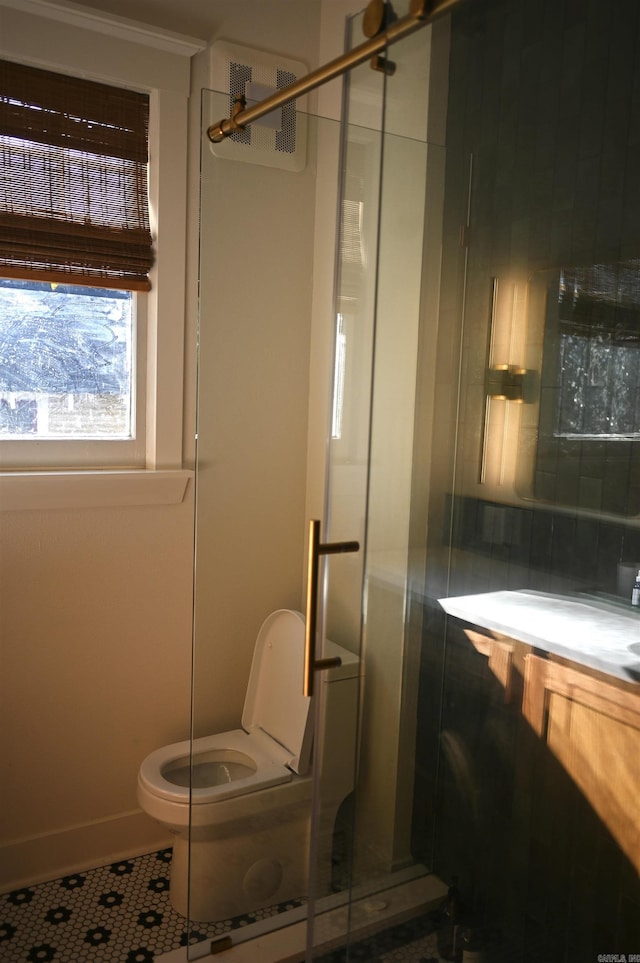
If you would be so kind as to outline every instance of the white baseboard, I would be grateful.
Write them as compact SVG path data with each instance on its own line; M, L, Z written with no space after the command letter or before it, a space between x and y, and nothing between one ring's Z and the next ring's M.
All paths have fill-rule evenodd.
M0 845L0 892L6 892L100 866L126 858L172 846L171 836L139 809L113 817L70 827L63 830L8 842Z

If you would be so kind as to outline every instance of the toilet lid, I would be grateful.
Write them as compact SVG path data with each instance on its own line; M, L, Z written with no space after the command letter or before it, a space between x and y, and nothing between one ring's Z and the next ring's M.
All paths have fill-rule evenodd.
M305 623L301 613L283 609L272 613L264 622L257 636L242 717L243 728L248 732L259 729L274 741L273 751L276 758L301 775L309 769L313 719L310 710L311 699L303 695L304 651Z

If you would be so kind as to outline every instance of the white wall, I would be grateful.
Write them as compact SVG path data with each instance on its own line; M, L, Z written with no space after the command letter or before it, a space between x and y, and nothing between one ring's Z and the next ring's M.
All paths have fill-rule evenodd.
M2 654L0 725L1 801L0 886L7 888L150 849L167 841L155 823L138 810L135 792L138 764L149 751L189 735L194 492L190 481L183 500L164 505L138 504L0 511L0 643ZM300 606L304 516L311 270L307 251L290 282L301 293L286 316L279 316L275 297L255 333L234 321L230 311L220 309L202 320L226 344L211 375L217 419L210 438L213 473L204 472L202 486L210 495L201 542L210 538L210 553L202 556L199 574L205 595L200 626L217 641L200 663L208 725L222 728L239 721L250 656L259 623L273 607ZM319 4L309 3L293 23L285 0L243 3L217 0L212 35L307 61L312 68L317 55ZM197 258L197 216L199 125L191 127L186 322L184 465L193 460ZM260 390L274 348L282 391L266 405ZM29 27L34 43L46 50L52 36L46 20L33 17ZM283 473L265 486L260 466L275 454ZM208 85L197 63L192 118L199 114L200 85ZM234 278L238 264L218 262L220 277ZM207 606L206 593L210 585L220 605ZM13 54L6 29L2 49L5 57ZM268 247L263 254L275 264L279 253ZM277 206L285 218L296 213L282 203ZM278 329L271 338L264 337L274 319ZM174 316L178 331L184 323L182 310ZM114 60L122 57L122 46L114 43ZM91 51L79 45L89 65Z
M24 879L47 878L81 865L97 865L120 853L140 851L162 841L162 833L136 813L135 785L139 761L153 748L188 733L192 500L189 496L180 505L72 510L0 512L0 555L2 673L1 678L2 830L2 885L11 886Z
M3 656L0 760L6 810L0 817L4 838L5 885L44 878L164 844L159 828L136 808L135 787L138 762L154 748L189 736L194 491L190 482L183 500L164 505L147 504L0 512L0 642ZM207 208L202 330L206 357L200 380L202 410L198 516L196 729L220 730L238 725L254 641L260 623L274 607L302 607L305 529L308 516L323 517L324 464L333 322L332 313L337 138L327 137L320 180L313 154L303 175L261 171L246 164L222 176L225 209ZM210 0L210 42L219 38L305 61L312 68L342 52L345 14L362 6L349 0L305 0L304 15L292 17L290 0ZM199 228L200 89L210 84L207 55L194 58L190 109L185 330L184 466L193 465L194 449ZM337 116L340 83L335 81L310 101L326 116ZM43 26L38 41L47 47L48 33ZM260 237L254 225L274 227Z
M0 887L7 888L162 845L164 834L138 811L135 790L139 762L153 747L188 734L189 710L193 519L193 486L180 471L181 404L184 297L184 189L185 153L174 146L165 157L173 171L160 170L152 188L162 197L170 174L183 176L160 213L164 231L158 242L158 265L165 265L149 299L153 339L166 321L168 339L157 338L157 358L164 382L156 413L163 422L151 462L172 469L166 473L112 474L2 474L0 490L0 648L2 655L0 714ZM84 23L55 20L0 6L0 55L40 66L73 69L84 75L154 90L154 109L172 120L171 137L186 131L186 105L189 88L189 54L141 45L133 30L120 37L92 31ZM168 498L163 484L178 485ZM172 406L165 420L162 415L164 405Z
M305 529L306 463L315 186L316 182L314 140L310 137L307 166L297 173L214 157L206 141L201 239L202 276L200 284L201 348L198 469L195 694L195 733L239 727L254 642L261 623L272 610L281 607L303 608L302 575ZM302 61L311 69L316 65L320 3L306 3L304 17L287 17L288 3L256 4L252 18L230 2L216 4L221 19L211 40L222 39L256 50ZM211 86L210 58L203 53L196 62L196 87ZM193 184L198 158L193 154ZM193 117L193 128L199 130L199 118Z

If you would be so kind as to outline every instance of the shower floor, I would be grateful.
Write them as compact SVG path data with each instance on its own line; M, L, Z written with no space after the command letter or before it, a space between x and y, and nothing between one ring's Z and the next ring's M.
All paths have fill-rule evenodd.
M5 963L152 963L162 954L205 939L215 937L300 905L294 901L232 919L210 924L195 924L189 936L185 919L174 910L169 901L169 865L171 861L171 848L159 851L0 895L0 960Z
M438 954L436 926L434 922L426 917L421 919L396 925L368 939L352 944L349 949L348 959L350 963L446 963ZM338 950L322 956L315 963L345 963L345 950Z

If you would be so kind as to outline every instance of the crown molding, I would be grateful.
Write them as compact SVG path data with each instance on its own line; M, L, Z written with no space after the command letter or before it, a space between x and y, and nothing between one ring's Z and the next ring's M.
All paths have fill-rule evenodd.
M104 12L67 0L0 0L0 7L6 7L95 32L137 43L189 58L206 48L208 41L176 33L154 26Z

